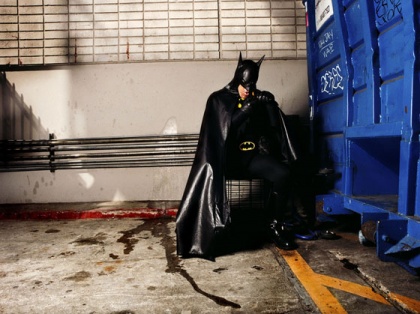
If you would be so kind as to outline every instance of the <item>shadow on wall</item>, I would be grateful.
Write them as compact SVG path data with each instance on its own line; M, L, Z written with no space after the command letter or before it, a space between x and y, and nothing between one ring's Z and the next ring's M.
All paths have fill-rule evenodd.
M5 73L0 73L0 82L1 86L0 91L0 114L2 122L0 130L0 140L26 140L49 139L49 134L48 129L46 129L42 126L40 118L35 116L32 111L32 107L27 106L24 101L23 97L18 94L15 89L15 85L10 83L7 79Z

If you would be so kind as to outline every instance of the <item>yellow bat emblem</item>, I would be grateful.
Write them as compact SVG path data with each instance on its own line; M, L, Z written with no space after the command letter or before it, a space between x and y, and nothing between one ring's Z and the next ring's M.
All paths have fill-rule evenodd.
M254 143L250 141L244 141L246 142L242 142L239 146L239 149L242 151L250 151L255 149L255 143Z

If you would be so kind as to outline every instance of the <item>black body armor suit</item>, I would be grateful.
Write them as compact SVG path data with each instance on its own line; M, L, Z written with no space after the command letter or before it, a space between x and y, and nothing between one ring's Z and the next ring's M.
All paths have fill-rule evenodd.
M264 57L257 62L242 59L241 54L234 77L230 83L223 88L211 94L208 99L201 126L199 139L195 157L176 218L177 253L183 257L200 257L213 260L216 254L215 239L230 225L230 208L226 193L226 177L233 171L244 171L262 176L262 178L281 182L277 186L278 192L284 184L282 172L286 164L282 161L291 162L297 159L296 153L288 133L283 114L271 93L257 90L256 85L259 73L259 69ZM244 100L240 100L238 88L240 84L249 91L249 96ZM293 248L288 241L280 239L282 248L287 249ZM273 208L280 208L276 204L280 198L272 197ZM270 222L270 229L273 233L278 235L274 224ZM272 174L276 175L281 179L271 178Z

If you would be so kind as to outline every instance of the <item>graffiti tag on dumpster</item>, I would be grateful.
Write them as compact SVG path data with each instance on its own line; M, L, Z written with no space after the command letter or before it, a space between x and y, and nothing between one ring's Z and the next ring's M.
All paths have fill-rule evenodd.
M377 18L377 22L379 26L383 25L392 20L395 16L402 15L402 7L401 0L374 0L375 4L375 13Z
M341 68L339 64L336 65L336 66L331 69L326 71L321 77L321 93L325 93L330 95L335 93L337 89L338 90L344 90L343 81L343 77L341 74Z
M334 52L334 44L333 46L334 34L333 29L331 29L323 34L320 38L318 42L318 46L320 54L325 58L326 58Z

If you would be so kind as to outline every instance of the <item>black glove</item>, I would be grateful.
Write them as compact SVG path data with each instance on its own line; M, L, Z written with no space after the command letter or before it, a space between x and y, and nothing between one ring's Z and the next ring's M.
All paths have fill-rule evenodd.
M232 124L233 126L237 126L241 124L243 122L251 115L254 110L255 106L259 106L258 105L259 100L255 97L249 97L247 98L241 102L240 107L238 106L239 110L235 110L232 117Z
M244 111L248 111L252 110L253 106L254 106L261 100L254 96L249 96L243 101L243 105L242 110Z
M274 101L275 99L274 95L271 93L267 91L263 91L257 90L254 93L254 97L256 97L260 102L269 103Z

